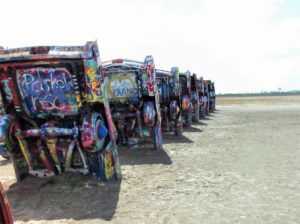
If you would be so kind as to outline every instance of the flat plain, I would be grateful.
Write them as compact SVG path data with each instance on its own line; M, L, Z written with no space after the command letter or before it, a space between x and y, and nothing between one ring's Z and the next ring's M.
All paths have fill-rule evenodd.
M123 177L121 181L102 183L88 176L84 177L68 173L53 179L40 179L29 177L22 183L16 183L11 162L0 158L0 181L4 184L12 209L15 223L177 223L290 223L300 223L300 96L242 97L217 97L217 110L199 123L194 123L191 128L186 128L182 137L165 135L163 151L119 149Z

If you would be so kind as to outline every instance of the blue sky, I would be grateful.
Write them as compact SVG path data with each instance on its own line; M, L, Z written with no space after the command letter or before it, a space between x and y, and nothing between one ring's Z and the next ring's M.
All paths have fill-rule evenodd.
M284 19L289 18L293 18L300 17L300 1L298 0L286 0L285 2L284 0L280 6L278 13L278 16L283 18Z
M0 2L2 21L1 26L0 45L7 47L16 47L36 45L62 45L83 44L87 41L97 39L100 47L101 55L103 60L108 60L119 57L141 60L147 55L152 54L157 67L163 69L169 69L173 66L178 66L182 72L188 70L209 79L215 80L218 93L239 92L255 92L281 89L286 90L300 89L300 1L290 0L187 0L155 0L149 1L127 0L112 0L108 1L98 0L71 1L51 0L10 0Z

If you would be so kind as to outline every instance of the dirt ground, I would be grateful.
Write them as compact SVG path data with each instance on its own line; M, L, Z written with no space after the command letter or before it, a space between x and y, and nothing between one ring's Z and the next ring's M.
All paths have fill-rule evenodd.
M185 131L183 137L165 136L164 150L159 152L145 150L139 151L119 149L123 175L122 181L105 183L96 181L89 177L81 177L76 174L68 174L49 180L44 180L33 178L28 178L21 184L15 183L12 166L9 161L0 160L0 179L6 189L16 223L127 223L264 223L300 223L300 96L287 96L283 97L243 97L218 98L217 111Z

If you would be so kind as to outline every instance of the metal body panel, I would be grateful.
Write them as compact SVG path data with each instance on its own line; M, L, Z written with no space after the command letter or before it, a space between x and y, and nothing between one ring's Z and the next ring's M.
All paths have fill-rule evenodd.
M47 177L60 174L66 171L78 172L82 174L92 173L100 180L121 179L121 173L116 143L116 133L110 110L107 95L101 93L107 89L104 83L104 77L101 72L101 62L97 42L88 42L83 46L69 46L63 47L57 46L30 47L0 51L0 85L2 105L5 114L10 115L10 119L6 124L1 138L12 156L17 179L19 181L29 174L39 177ZM85 144L85 139L95 139L95 144ZM88 126L91 128L83 128Z
M143 146L149 147L148 146L150 142L151 148L157 149L161 149L162 145L161 122L161 116L155 69L154 61L152 56L146 56L144 62L125 59L115 59L104 63L103 72L106 80L107 92L113 117L117 128L120 143L133 148L139 148Z

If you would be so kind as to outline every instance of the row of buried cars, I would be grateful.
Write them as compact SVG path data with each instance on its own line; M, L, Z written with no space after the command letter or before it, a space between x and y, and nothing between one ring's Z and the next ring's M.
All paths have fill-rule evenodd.
M4 157L12 159L17 181L24 179L28 174L43 178L61 174L66 171L77 172L83 174L92 174L101 180L121 179L121 172L117 148L120 145L132 148L140 148L144 147L158 150L162 148L163 140L163 132L179 135L183 133L183 126L189 127L193 121L197 121L215 110L215 104L214 83L189 72L181 73L177 67L173 67L170 71L155 69L153 56L148 56L142 61L119 59L103 62L101 61L97 42L88 42L83 46L55 46L29 47L0 50L0 153Z

